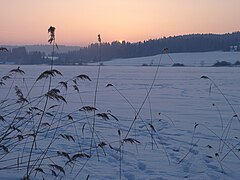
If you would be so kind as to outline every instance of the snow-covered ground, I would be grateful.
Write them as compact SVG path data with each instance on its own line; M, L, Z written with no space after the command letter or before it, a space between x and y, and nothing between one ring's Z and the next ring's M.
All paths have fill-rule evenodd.
M218 61L226 61L231 63L235 63L236 61L240 61L240 52L222 52L218 51L220 52L210 52L190 53L169 53L167 57L163 58L161 65L166 66L172 65L172 60L176 63L181 63L185 65L186 66L211 66ZM158 55L154 56L144 57L138 58L118 59L113 59L115 60L103 62L104 65L109 66L135 66L150 65L148 66L154 65L158 65L159 59L161 55Z
M240 111L240 88L239 84L240 76L240 68L182 67L160 67L157 73L156 79L153 84L153 78L158 67L117 66L101 66L96 105L96 112L93 140L92 140L92 127L94 120L94 112L84 111L82 107L94 105L94 95L98 67L94 66L65 67L61 66L54 67L64 75L53 77L52 87L58 87L58 82L68 80L77 75L84 74L88 75L92 81L78 79L76 84L72 81L68 82L67 94L63 86L59 86L62 96L66 99L67 103L50 99L44 114L42 112L46 98L45 97L35 100L34 97L46 93L49 80L38 80L27 99L31 103L24 106L22 111L18 111L14 86L18 85L25 97L36 79L48 66L19 66L25 71L25 75L17 75L15 79L4 81L5 85L0 87L1 100L8 99L8 101L1 103L0 115L5 119L1 123L0 179L20 179L26 174L33 138L32 134L40 122L40 128L30 161L31 179L125 179L129 180L140 179L160 180L165 179L238 179L240 175L240 132L240 122L236 116ZM1 66L0 77L4 76L12 69L17 66ZM15 125L15 130L4 139L5 132L9 125ZM98 114L106 113L109 119L104 119ZM37 107L42 110L35 109L32 113L27 112L32 107ZM201 76L208 76L217 86L217 87L208 79ZM146 96L150 89L152 84L152 88L148 97ZM140 58L138 63L146 62ZM80 94L75 90L78 86ZM51 105L58 105L51 109ZM20 134L23 138L19 142ZM12 91L8 91L12 85ZM15 124L11 124L15 118ZM89 149L92 143L93 149ZM57 177L53 176L55 171Z

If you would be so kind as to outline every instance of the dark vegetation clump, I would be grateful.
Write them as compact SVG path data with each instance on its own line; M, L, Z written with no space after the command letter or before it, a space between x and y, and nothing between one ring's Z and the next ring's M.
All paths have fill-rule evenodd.
M186 66L182 63L175 63L171 66L176 67L183 67Z
M217 61L214 65L213 63L213 67L222 67L227 66L231 66L233 65L229 62L225 61Z
M240 61L237 61L233 64L236 66L240 66Z

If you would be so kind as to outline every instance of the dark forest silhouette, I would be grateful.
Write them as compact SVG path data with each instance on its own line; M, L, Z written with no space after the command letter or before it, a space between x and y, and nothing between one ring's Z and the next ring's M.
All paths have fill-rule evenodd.
M160 54L165 47L168 47L170 53L189 52L196 52L219 51L230 51L233 46L235 50L240 51L240 32L232 32L234 33L220 34L195 34L176 36L165 37L158 39L151 39L142 42L132 43L124 41L120 42L119 41L115 41L111 43L102 42L101 48L102 50L102 60L105 61L110 60L116 58L127 58L140 57L151 56L155 55ZM98 55L98 43L93 43L86 47L79 47L79 50L70 51L66 53L56 53L55 56L57 57L54 64L66 64L70 65L75 64L79 64L79 65L91 62L97 62L99 58ZM7 52L2 52L0 55L0 63L12 62L16 64L49 64L50 60L46 57L48 56L43 52L27 52L25 47L18 47L11 49Z

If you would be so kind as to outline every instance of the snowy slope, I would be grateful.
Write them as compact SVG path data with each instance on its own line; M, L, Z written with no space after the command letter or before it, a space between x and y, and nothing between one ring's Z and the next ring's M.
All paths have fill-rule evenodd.
M172 60L176 63L181 63L185 65L186 66L211 66L218 61L226 61L231 63L235 63L236 61L240 61L240 52L203 52L199 53L170 53L166 55L163 55L163 57L161 65L163 65L168 66L173 64ZM111 66L132 66L153 65L158 65L159 60L161 56L162 55L158 55L154 56L145 57L137 58L117 59L110 60L112 61L107 61L103 62L104 65Z

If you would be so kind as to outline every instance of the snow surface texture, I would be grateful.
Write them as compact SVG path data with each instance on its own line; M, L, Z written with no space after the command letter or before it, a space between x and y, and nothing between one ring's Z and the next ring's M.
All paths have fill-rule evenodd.
M94 120L94 112L84 111L83 106L93 106L94 94L97 72L97 68L92 66L80 67L66 67L60 66L54 67L64 75L53 77L52 88L57 87L68 103L50 99L47 106L47 111L42 112L46 97L34 98L46 94L49 79L42 79L37 82L27 99L31 104L27 103L22 110L18 111L20 103L16 103L17 99L14 88L16 84L25 97L38 76L49 67L46 66L21 66L20 69L24 70L26 74L22 75L13 75L0 87L1 99L0 115L5 118L1 122L0 179L19 179L26 175L28 162L34 133L43 114L43 118L31 158L30 170L32 166L31 179L88 179L125 179L129 180L140 179L150 179L154 180L171 179L238 179L240 175L240 154L239 137L240 122L231 108L231 105L237 113L240 109L240 87L238 83L240 78L239 68L232 68L160 67L152 89L144 105L143 102L151 86L157 67L101 67L96 107L96 114L106 113L108 118L99 115L95 117L96 122L94 131L91 153L89 148L91 144L92 130L92 124ZM67 80L80 74L88 75L92 81L78 79L76 85L72 80L68 82L67 92L58 82ZM7 74L14 66L1 66L1 77ZM142 108L128 136L126 136L135 116L142 104ZM212 79L217 86L213 85L209 79L200 79L204 75ZM30 107L37 107L42 110L34 109L32 114L28 112ZM12 132L5 137L5 132L11 126ZM79 89L80 94L73 88L75 84ZM58 105L51 109L51 105ZM6 103L1 101L7 99ZM230 106L224 97L229 101ZM47 151L43 158L45 150Z
M170 57L166 58L165 57L161 63L162 66L167 66L172 65L172 61L170 61L170 58L174 61L174 63L181 63L185 65L186 66L198 66L196 67L203 66L211 66L218 61L225 61L229 62L233 64L237 61L240 61L240 52L203 52L199 53L169 53ZM138 58L120 59L114 59L110 61L103 62L104 65L109 66L144 66L142 65L154 66L158 65L159 59L161 55L155 55L157 56L142 57ZM97 63L92 63L95 64Z

